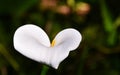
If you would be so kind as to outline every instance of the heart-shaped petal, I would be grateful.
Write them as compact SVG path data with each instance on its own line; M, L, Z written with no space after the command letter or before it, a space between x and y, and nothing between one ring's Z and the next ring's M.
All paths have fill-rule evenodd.
M80 33L76 30L71 28L67 29L64 30L57 34L57 35L53 41L51 45L50 42L50 41L46 33L39 27L31 24L27 24L27 25L22 26L17 29L14 35L14 41L13 39L15 49L22 54L28 57L29 58L33 59L33 60L47 64L57 69L60 63L61 62L68 56L70 51L76 49L79 45L81 41L81 37L82 38Z

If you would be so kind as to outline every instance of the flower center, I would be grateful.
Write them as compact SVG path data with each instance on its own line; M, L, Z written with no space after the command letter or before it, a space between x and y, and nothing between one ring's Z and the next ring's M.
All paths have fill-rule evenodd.
M51 44L51 47L54 47L56 41L54 39Z

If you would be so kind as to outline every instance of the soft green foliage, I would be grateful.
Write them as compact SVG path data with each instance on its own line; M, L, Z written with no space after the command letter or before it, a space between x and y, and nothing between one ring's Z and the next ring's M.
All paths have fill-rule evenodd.
M0 0L0 75L120 75L120 32L120 9L119 5L120 1L118 0ZM15 30L20 26L25 24L29 24L29 23L37 25L44 29L48 35L49 35L51 40L52 40L57 33L62 30L66 28L74 28L81 32L82 36L83 37L82 42L77 50L71 52L68 58L62 62L57 70L53 69L53 68L43 64L44 63L39 63L25 57L16 51L15 50L13 46L13 38Z

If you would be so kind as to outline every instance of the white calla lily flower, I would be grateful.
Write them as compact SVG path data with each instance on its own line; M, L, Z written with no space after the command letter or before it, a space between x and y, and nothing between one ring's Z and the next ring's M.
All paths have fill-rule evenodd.
M71 28L65 29L58 33L57 35L52 42L51 44L49 38L47 35L41 28L35 25L29 24L21 26L17 29L14 35L14 39L13 40L15 49L19 52L27 57L39 62L41 62L51 66L56 69L57 69L60 63L68 56L70 51L74 50L78 47L80 43L82 38L80 33L76 30Z

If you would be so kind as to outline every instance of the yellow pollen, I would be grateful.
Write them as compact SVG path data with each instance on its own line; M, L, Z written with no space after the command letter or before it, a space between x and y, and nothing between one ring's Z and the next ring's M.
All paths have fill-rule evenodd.
M56 41L54 39L51 44L51 47L54 47Z

